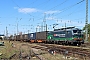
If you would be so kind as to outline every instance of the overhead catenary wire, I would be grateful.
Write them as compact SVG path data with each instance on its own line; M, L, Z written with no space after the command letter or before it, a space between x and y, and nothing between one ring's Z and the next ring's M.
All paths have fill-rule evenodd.
M69 0L66 0L61 3L53 7L46 11L49 11L56 8L57 7L59 7L68 1Z
M71 12L71 13L61 16L63 18L63 17L71 16L72 14L75 14L79 12L79 13L85 10L85 9L78 10L81 7L82 4L78 7L76 9L74 9L74 11ZM77 11L78 10L78 11Z
M12 0L11 1L19 8L21 8L18 4ZM34 17L33 15L27 13L28 15ZM23 11L27 12L24 10L23 10ZM21 10L22 10L23 9L21 9Z
M16 6L25 12L27 12L21 8L17 3L12 0L11 0ZM29 16L33 18L34 16L28 13L27 13ZM17 36L18 34L18 27L17 28ZM18 24L16 25L18 26Z
M51 1L52 0L49 0L45 1L35 6L35 7L39 7L43 6L43 3L45 5ZM40 20L44 17L38 19L36 20ZM39 16L34 16L37 17ZM47 6L46 5L46 7L47 7ZM45 8L45 7L44 6L44 8ZM30 22L30 19L29 20Z
M66 8L60 10L58 11L62 11L60 13L62 13L68 10L81 3L85 1L86 0L82 0L78 2L77 3L70 6ZM59 13L57 14L55 16L59 15Z
M63 4L67 1L69 0L65 0L65 1L59 4L48 10L48 11L59 6ZM79 4L85 0L83 0L79 2L75 4L75 5L78 4ZM12 1L20 8L13 0ZM67 11L69 8L72 8L70 7L68 8L66 8ZM34 0L33 4L35 2ZM73 8L74 5L73 5L72 5ZM32 15L28 14L31 16L32 16ZM49 1L51 0L47 0ZM64 10L63 8L62 11L63 10ZM42 19L41 17L40 19ZM47 1L46 0L46 2L47 2ZM65 11L63 11L63 12L64 12ZM53 15L53 14L52 13L52 15ZM33 17L34 17L35 16L33 16ZM39 20L39 19L38 18L38 20Z
M79 2L74 5L72 5L71 8L74 6L77 6L75 5L79 4L85 0L83 0ZM69 16L76 12L80 12L79 11L75 11L67 15L68 16ZM82 18L78 18L77 20L84 19L86 17ZM69 9L70 9L70 7L68 8L64 11L62 12L64 12ZM65 17L67 16L65 15L62 17L61 18ZM84 10L79 10L82 11ZM54 16L56 16L55 14ZM52 15L53 15L53 14L52 13ZM58 15L58 14L57 13L57 15ZM76 19L75 18L75 20L76 20Z
M57 13L57 14L52 13L52 14L48 16L50 16L54 15L55 16L60 15L58 14L63 13L68 10L74 7L75 6L76 6L81 3L85 1L86 0L82 0L74 4L67 7L57 11L62 11ZM36 20L40 20L44 18L42 17L40 18ZM63 4L67 1L65 1L60 4ZM54 8L55 7L52 8L48 10L46 11L48 11ZM57 6L58 6L58 5L57 4Z
M36 0L27 5L25 6L29 6L37 2L39 0Z
M78 2L75 4L70 6L63 9L62 10L61 8L62 12L59 12L62 13L68 10L73 8L75 6L83 2L84 1L86 0L81 0L83 1ZM60 4L57 4L57 5L53 7L48 10L47 11L55 9L55 8L60 6L66 2L66 0ZM48 15L51 16L53 15L54 16L59 15L59 13L57 14L52 13L54 14L50 15L52 14ZM66 16L69 16L73 14L73 13L72 11L71 13ZM42 18L44 17L41 18L37 20L44 20ZM43 7L42 3L38 6L41 6L42 5ZM31 17L34 18L36 16ZM49 1L51 0L47 0ZM36 1L37 0L35 0L35 1ZM67 1L68 1L69 0L67 0ZM17 4L17 6L18 6L18 5ZM19 8L20 8L20 7L19 6ZM59 10L59 11L60 11L61 10ZM30 15L31 15L31 14L30 13ZM37 17L38 17L38 16L37 15ZM65 17L65 16L64 15L64 17Z
M49 11L57 7L59 7L68 1L69 0L66 0L57 5L45 11ZM39 18L36 20L39 20L43 18L43 17ZM44 13L45 13L45 12L44 11Z
M13 3L19 8L24 11L17 3L12 0ZM36 6L41 6L39 5L43 6L41 4L45 4L51 0L46 0L48 1L45 1L42 3L38 5ZM34 16L28 13L27 13L30 17L31 15L33 19L34 17ZM36 0L35 1L30 4L37 2L36 1ZM26 11L25 10L25 12L26 12ZM29 20L30 22L30 19ZM34 19L33 20L34 22Z
M44 1L43 3L37 5L37 7L42 6L44 6L41 4L45 4L45 5L51 0L46 0L48 1Z
M70 6L70 7L63 9L63 13L64 12L68 10L77 5L85 1L86 0L81 0L83 1L78 2L75 4ZM78 12L80 11L75 11L67 15L68 16L72 15L74 12ZM60 14L57 14L53 16L59 15ZM65 15L62 17L67 17ZM84 16L83 20L85 18ZM79 10L82 11L84 10ZM81 19L80 17L79 19ZM62 13L62 12L61 11L61 13ZM52 13L52 15L53 15L53 14Z
M85 10L86 9L81 9L83 10L74 11L68 14L61 16L61 18L67 17L73 15L73 14L77 14L79 11L79 13ZM81 19L81 18L80 17L80 19Z
M63 1L63 2L55 6L53 8L50 8L49 10L46 11L48 11L51 10L65 3L66 1L68 1L68 0ZM20 8L20 6L12 0L14 4L16 4L16 6ZM76 5L79 4L82 2L86 0L82 0L79 2L76 3ZM35 3L37 0L33 1L32 3ZM29 15L32 16L31 14L27 14ZM62 9L64 13L64 9ZM68 9L66 8L67 11L70 7ZM44 17L40 18L41 19ZM60 13L62 13L61 11ZM50 1L50 0L47 0ZM57 14L58 15L58 14ZM33 16L34 17L34 16Z

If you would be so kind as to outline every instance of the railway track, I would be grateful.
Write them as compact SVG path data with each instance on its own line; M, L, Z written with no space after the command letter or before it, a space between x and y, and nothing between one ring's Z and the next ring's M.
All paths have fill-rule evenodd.
M35 43L36 45L33 45L33 43L30 45L26 43L25 44L22 44L22 47L28 46L25 48L28 49L28 52L29 54L27 54L27 52L24 53L24 52L22 52L23 50L20 46L21 50L20 51L21 53L18 54L18 56L20 56L21 55L21 57L18 57L19 59L22 58L23 60L25 60L25 59L30 59L28 58L29 56L30 58L33 57L33 56L36 57L36 60L40 60L39 56L37 56L37 54L35 54L34 52L31 54L31 52L30 52L30 48L40 49L41 50L47 51L50 52L50 51L55 51L57 54L62 54L62 55L73 56L73 57L77 57L80 58L81 60L89 60L90 59L90 48L84 48L84 47L76 47L76 46L63 46L63 45L57 45L57 44L44 44L44 43ZM33 58L31 60L33 60ZM27 51L27 50L24 50ZM22 51L21 51L22 50ZM17 54L16 55L17 55ZM30 54L31 54L31 55ZM32 56L31 56L32 55ZM36 55L36 56L35 55Z
M39 49L47 51L51 50L52 51L56 51L56 53L59 53L64 55L68 54L66 55L71 56L73 55L74 57L74 55L82 59L85 59L87 58L87 60L90 59L90 48L86 48L73 46L66 46L60 45L46 44L37 44L41 46L35 46L31 48L34 48ZM82 57L83 57L84 58L82 58Z
M31 48L31 45L25 43L21 45L19 49L19 53L16 54L9 59L11 60L15 59L20 60L42 60L40 56Z

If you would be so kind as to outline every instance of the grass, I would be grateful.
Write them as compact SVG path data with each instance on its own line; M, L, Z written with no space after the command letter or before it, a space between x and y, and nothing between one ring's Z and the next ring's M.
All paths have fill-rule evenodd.
M88 41L90 44L90 38L89 36Z
M4 41L4 46L0 46L0 53L2 53L2 56L1 54L0 59L3 58L7 58L11 57L14 53L18 52L15 48L10 45L13 44L8 42L10 41ZM0 42L1 42L1 41L0 40Z
M26 45L25 45L20 48L20 47L22 44L26 44L30 45L30 47L33 46L38 46L35 44L30 44L25 42L25 43L24 42L22 43L14 41L12 41L9 43L10 42L5 40L4 42L5 46L0 46L0 53L2 53L2 56L1 54L0 59L3 58L7 58L11 57L14 53L18 53L18 55L20 51L19 50L21 49L23 53L25 52L26 53L30 53L30 48ZM56 55L53 55L49 53L46 51L38 50L38 53L42 53L40 54L47 60L66 60L62 57L65 57L61 54L56 53ZM14 43L16 47L12 47L11 44ZM0 42L1 42L1 41L0 40ZM69 60L69 59L68 58L68 60Z

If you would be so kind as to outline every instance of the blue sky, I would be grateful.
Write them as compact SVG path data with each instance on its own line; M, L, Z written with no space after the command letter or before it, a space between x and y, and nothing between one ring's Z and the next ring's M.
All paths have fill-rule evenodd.
M44 22L45 20L48 27L48 30L53 30L53 24L59 24L54 28L60 28L65 27L65 22L67 27L74 26L75 26L82 29L85 25L86 9L86 1L84 0L1 0L0 3L0 25L1 29L0 30L0 34L6 34L6 28L7 26L8 34L9 35L17 33L17 23L18 25L18 33L21 32L24 34L24 33L28 33L28 31L31 32L35 32L37 27L37 31L41 31L45 29L40 26L44 26L45 25ZM88 24L90 21L89 22L90 18L90 10L89 12L90 8L89 9L90 5L90 0L88 2Z

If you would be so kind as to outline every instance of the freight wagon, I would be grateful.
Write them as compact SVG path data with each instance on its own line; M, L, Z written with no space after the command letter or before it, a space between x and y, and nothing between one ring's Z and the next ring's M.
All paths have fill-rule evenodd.
M41 32L29 33L28 36L28 40L29 38L30 42L40 42L38 43L42 42L46 42L47 38L47 31L43 31Z
M36 32L36 38L37 42L46 42L47 38L47 35L48 31L44 31L40 32Z
M33 43L34 42L36 42L36 33L29 33L28 36L28 40Z
M28 41L28 34L25 34L21 35L17 35L13 38L16 38L13 40L20 41Z
M16 41L20 41L21 39L20 40L20 35L16 35Z
M23 34L23 41L28 42L29 42L28 38L28 34Z

